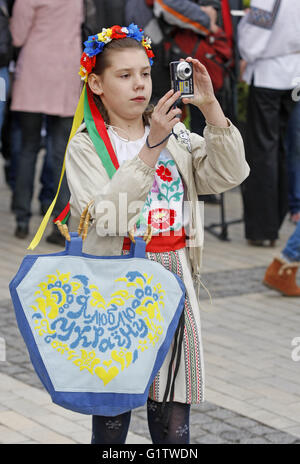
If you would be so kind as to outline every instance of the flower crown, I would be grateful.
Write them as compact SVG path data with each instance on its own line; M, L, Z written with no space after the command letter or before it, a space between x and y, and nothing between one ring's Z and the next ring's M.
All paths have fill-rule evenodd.
M96 55L102 52L106 44L115 39L121 39L129 37L141 42L145 49L151 65L153 64L153 59L154 55L151 49L151 39L144 36L144 31L133 23L127 27L123 27L116 25L107 29L103 28L102 32L88 37L88 40L84 42L85 48L80 61L81 66L79 72L80 78L86 82L89 74L90 74L96 63Z

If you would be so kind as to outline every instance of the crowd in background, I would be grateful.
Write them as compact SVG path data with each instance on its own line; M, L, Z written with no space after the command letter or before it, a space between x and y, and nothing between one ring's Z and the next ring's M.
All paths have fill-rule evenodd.
M152 71L154 105L170 87L168 62L189 56L195 57L205 64L211 76L216 95L226 115L239 127L238 92L241 81L249 88L246 122L243 132L247 161L252 172L241 188L244 210L245 237L247 245L256 247L275 246L283 222L287 215L295 225L295 230L279 257L275 258L267 270L264 283L286 294L300 296L300 289L295 281L300 259L300 104L296 88L300 78L300 0L253 0L246 2L242 0L63 0L0 0L0 80L5 83L6 99L0 102L0 117L1 151L5 161L5 175L12 192L11 208L16 220L15 236L20 239L28 237L37 160L41 147L45 148L40 180L39 198L41 213L45 213L53 200L58 184L66 146L81 88L78 72L83 42L88 36L114 24L126 25L132 22L139 24L152 39L152 47L156 56ZM205 120L197 108L190 105L184 115L192 131L203 134ZM68 184L64 178L54 213L55 217L62 211L69 198ZM47 242L63 245L63 240L54 226ZM201 198L213 202L215 197Z

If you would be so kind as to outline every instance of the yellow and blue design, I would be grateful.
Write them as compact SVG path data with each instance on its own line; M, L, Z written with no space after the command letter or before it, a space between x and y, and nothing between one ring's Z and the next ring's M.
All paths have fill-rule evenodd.
M116 283L122 283L126 287L112 293L110 299L106 301L97 285L91 283L86 275L75 275L71 277L71 272L63 273L57 270L55 274L46 276L46 280L41 281L35 294L35 304L31 306L33 311L32 318L35 324L34 331L59 354L67 356L67 360L77 366L80 370L96 376L106 385L115 377L137 360L141 353L158 343L163 331L161 309L165 306L164 299L165 291L159 282L156 286L151 286L153 275L149 276L145 273L135 272L128 272L125 277L115 279Z

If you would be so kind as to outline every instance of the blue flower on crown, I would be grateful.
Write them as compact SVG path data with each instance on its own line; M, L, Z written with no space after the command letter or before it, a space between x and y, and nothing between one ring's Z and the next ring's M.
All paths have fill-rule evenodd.
M105 44L105 43L98 40L98 36L96 35L92 35L94 36L89 36L87 41L84 42L85 47L84 52L85 53L90 57L92 57L98 54L103 51Z
M132 23L128 26L128 37L134 38L136 40L140 42L142 41L143 37L143 30L139 28L136 24Z

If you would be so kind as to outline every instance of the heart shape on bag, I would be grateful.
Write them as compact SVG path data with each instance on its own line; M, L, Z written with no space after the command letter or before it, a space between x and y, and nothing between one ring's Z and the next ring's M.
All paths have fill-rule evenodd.
M97 375L105 386L122 371L137 360L142 352L150 348L156 344L163 333L161 309L164 305L164 291L159 283L155 286L151 286L152 275L130 272L125 276L114 280L120 284L120 290L114 292L106 303L97 285L89 282L89 278L84 275L76 275L71 277L71 273L61 273L57 270L55 275L49 275L40 282L38 290L34 293L35 303L32 307L32 318L35 322L35 330L44 341L60 354L66 356L68 360L78 367L80 371L86 370L92 375Z

